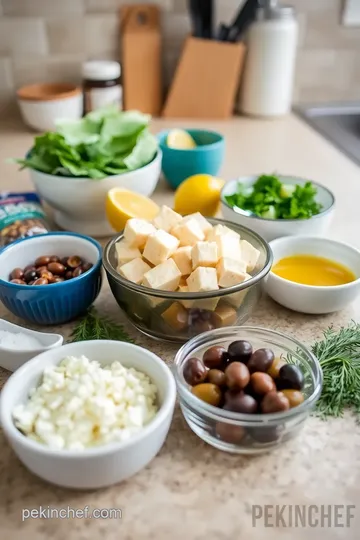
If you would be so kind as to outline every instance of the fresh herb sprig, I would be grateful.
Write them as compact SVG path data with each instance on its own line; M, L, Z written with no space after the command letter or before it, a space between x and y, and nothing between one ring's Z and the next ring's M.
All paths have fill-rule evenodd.
M315 199L317 191L312 182L307 182L303 185L298 184L294 185L286 184L282 183L278 177L273 175L261 175L250 188L242 183L238 183L237 191L234 193L225 197L230 206L250 211L258 216L269 219L307 219L317 214L321 211L322 207Z
M321 396L317 404L317 411L321 417L325 418L332 417L341 417L347 407L352 410L357 414L360 414L360 324L353 322L348 326L343 327L337 332L332 326L325 331L323 340L316 343L312 346L312 351L318 359L323 371L323 388Z
M123 326L114 322L106 316L102 316L97 313L96 309L92 306L84 317L78 323L75 327L69 339L69 342L74 342L92 340L110 340L123 341L131 343L135 342L126 331Z

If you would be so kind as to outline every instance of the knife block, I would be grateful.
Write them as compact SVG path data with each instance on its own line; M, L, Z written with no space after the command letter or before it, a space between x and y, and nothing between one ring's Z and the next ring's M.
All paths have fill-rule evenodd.
M121 48L122 54L122 77L124 104L125 110L137 110L155 116L160 116L162 104L162 75L161 52L161 36L160 13L159 9L156 5L142 4L123 6L120 11Z
M224 119L232 115L246 50L243 43L231 43L188 37L185 43L181 57L162 113L162 117L171 118Z

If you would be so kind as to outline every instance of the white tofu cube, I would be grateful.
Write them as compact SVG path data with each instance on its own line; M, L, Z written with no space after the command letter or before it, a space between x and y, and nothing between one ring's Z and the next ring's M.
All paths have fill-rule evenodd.
M197 300L194 301L192 307L194 308L206 310L210 311L214 311L215 310L220 299L221 298L215 297L213 298L209 298L205 299Z
M172 259L168 259L168 260L149 270L144 276L143 285L150 288L170 291L174 291L178 288L181 276L181 273L175 263Z
M124 237L128 245L142 249L144 246L150 234L154 233L156 230L154 226L146 220L135 218L130 218L126 223L124 231Z
M226 233L215 237L215 241L217 245L218 251L218 258L231 258L235 260L241 260L241 254L239 237L228 233Z
M192 259L191 254L193 248L190 246L185 246L178 248L175 252L171 257L177 265L183 276L185 275L187 276L191 273L192 269Z
M216 241L216 238L222 236L226 234L230 234L236 237L240 240L240 235L236 232L228 227L221 224L219 224L215 226L206 234L206 237L207 241Z
M198 267L197 269L192 272L187 280L187 283L189 292L200 292L216 290L218 289L217 273L215 268Z
M239 308L243 303L250 289L246 287L246 289L231 294L224 297L223 296L224 301L235 308ZM246 277L245 281L246 281L252 277L251 275L247 274L246 273Z
M141 283L144 277L144 274L152 269L148 264L139 257L119 267L118 271L122 276L131 281L137 284Z
M240 243L241 256L241 260L246 264L246 268L247 272L253 271L257 263L260 256L260 251L253 247L249 242L245 240L241 240Z
M221 258L217 264L217 268L218 282L220 287L231 287L245 281L247 275L246 272L246 267L243 262L228 258Z
M152 296L147 295L147 299L151 307L155 308L167 301L163 298Z
M141 257L141 253L139 249L131 246L127 243L123 239L115 244L115 248L117 256L117 260L120 266L134 259Z
M192 259L193 270L200 266L205 267L215 267L218 261L218 250L216 242L199 242L192 247L191 255Z
M170 232L172 228L182 221L182 216L174 211L166 205L162 206L158 215L153 219L153 223L157 229L161 229L167 232Z
M179 245L179 241L177 238L162 230L157 230L148 237L145 246L143 253L143 257L155 266L162 263L166 260L175 252Z
M179 239L181 246L191 246L195 245L199 241L204 241L205 236L198 223L195 218L193 218L186 221L183 220L171 230L171 233Z
M179 300L179 301L184 307L188 309L192 307L194 303L194 300L181 300L183 299ZM180 285L178 291L178 292L187 293L189 292L188 287L187 285L183 286Z
M195 219L198 223L205 236L213 229L213 227L209 221L199 212L195 212L197 213L189 214L190 215L184 217L183 220L185 222L190 220L191 219Z

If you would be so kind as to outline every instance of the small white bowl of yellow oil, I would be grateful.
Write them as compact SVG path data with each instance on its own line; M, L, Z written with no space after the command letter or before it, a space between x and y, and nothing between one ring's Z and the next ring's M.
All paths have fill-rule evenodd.
M354 301L360 292L360 251L353 247L338 241L319 237L296 236L298 237L284 237L273 240L270 244L274 258L273 266L264 284L264 288L271 298L285 307L294 311L310 314L325 314L341 310Z

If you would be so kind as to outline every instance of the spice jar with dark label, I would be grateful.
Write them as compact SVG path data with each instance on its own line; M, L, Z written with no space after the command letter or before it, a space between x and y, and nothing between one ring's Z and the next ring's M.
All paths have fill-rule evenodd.
M122 88L120 83L121 67L118 62L110 61L90 61L83 64L82 69L84 97L84 107L85 113L87 113L105 106L114 105L122 109Z
M40 198L34 193L0 193L0 248L10 244L18 239L45 233L49 232L50 228L46 222L45 214L41 206Z

